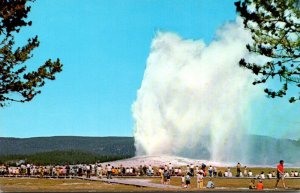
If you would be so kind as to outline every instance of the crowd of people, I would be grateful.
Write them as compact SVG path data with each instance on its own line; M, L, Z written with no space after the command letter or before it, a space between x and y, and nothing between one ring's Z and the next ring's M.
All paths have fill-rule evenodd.
M242 167L240 163L237 164L235 176L232 172L230 167L220 170L215 166L211 165L207 166L203 163L199 165L190 164L184 167L174 167L171 163L158 167L153 167L150 165L141 165L137 167L124 167L120 165L116 167L109 164L103 164L99 163L91 164L85 164L71 165L67 164L63 166L54 166L50 165L46 166L39 166L28 163L24 163L18 166L11 167L13 166L4 165L0 166L0 175L19 176L33 176L46 177L44 176L57 177L84 176L88 178L95 176L100 178L105 177L110 179L114 176L161 176L161 184L170 184L171 176L176 176L181 177L182 186L188 188L190 185L191 177L196 177L197 181L197 187L202 188L203 186L203 178L207 177L210 179L207 183L206 188L212 188L215 186L212 180L215 177L248 177L252 179L258 179L262 184L262 180L274 178L281 179L288 177L300 177L299 171L294 170L289 173L284 171L283 166L283 160L281 160L277 167L277 171L273 171L266 174L262 170L259 174L255 174L246 166ZM257 187L263 187L260 185L254 185L254 181L251 181L250 189Z

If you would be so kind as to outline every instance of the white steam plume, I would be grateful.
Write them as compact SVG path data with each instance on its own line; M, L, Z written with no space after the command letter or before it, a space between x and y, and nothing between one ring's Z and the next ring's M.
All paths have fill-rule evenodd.
M159 155L166 154L210 159L216 161L227 161L242 160L241 148L244 144L242 140L248 126L247 113L251 101L255 95L253 91L254 87L250 84L253 79L248 71L239 67L238 62L243 57L249 57L244 45L252 40L250 34L244 30L239 20L235 23L227 23L217 33L216 39L207 45L201 40L184 40L174 33L168 33L158 32L151 45L151 52L147 61L147 65L141 87L138 91L137 98L132 107L135 124L134 133L137 155Z

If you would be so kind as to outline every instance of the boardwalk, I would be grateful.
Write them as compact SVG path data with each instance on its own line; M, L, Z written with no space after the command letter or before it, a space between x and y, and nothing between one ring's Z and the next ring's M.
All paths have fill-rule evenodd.
M164 189L168 188L173 189L177 189L181 188L180 186L168 185L153 183L152 184L151 179L147 179L129 178L118 178L110 179L102 178L102 179L95 177L88 178L78 177L78 179L88 180L95 181L99 181L109 183L114 183L126 185L131 185L141 187L159 188L163 188Z

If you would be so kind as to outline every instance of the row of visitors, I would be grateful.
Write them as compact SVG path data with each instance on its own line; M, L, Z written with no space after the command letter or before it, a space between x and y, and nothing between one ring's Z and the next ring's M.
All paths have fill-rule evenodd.
M170 163L163 166L157 167L153 167L150 165L141 165L137 167L123 167L121 164L119 167L115 167L108 164L104 165L100 163L95 164L85 164L71 165L67 164L64 166L38 166L31 164L23 164L17 167L4 166L0 166L0 175L24 175L31 176L29 175L52 176L85 176L89 178L91 176L96 176L101 177L110 175L109 178L112 176L163 176L163 173L167 172L169 176L180 176L184 175L188 173L191 177L196 176L199 172L203 172L203 176L214 177L234 177L230 167L224 170L220 170L215 166L210 165L208 167L204 164L199 165L201 166L191 164L184 167L175 167ZM238 177L251 177L260 179L273 178L277 177L275 171L270 172L266 174L263 171L258 174L255 174L249 169L245 166L241 172L241 165L242 164L238 163L237 168L237 172L240 172L240 174L234 176ZM284 175L286 177L300 177L299 171L294 170L289 173L285 171Z

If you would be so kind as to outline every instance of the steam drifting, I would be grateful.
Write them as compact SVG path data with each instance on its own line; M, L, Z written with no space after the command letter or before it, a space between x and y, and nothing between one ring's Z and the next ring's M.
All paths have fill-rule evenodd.
M249 73L238 66L239 58L248 57L245 45L251 39L250 34L243 29L241 22L225 24L217 33L216 39L207 45L201 40L185 40L174 33L158 32L151 45L151 52L147 60L147 65L141 87L138 91L137 98L132 107L135 124L134 133L137 155L172 155L194 157L201 159L210 159L214 161L228 161L243 160L240 150L243 146L244 139L249 123L247 119L248 109L251 101L255 96L254 88L250 83L253 79Z

